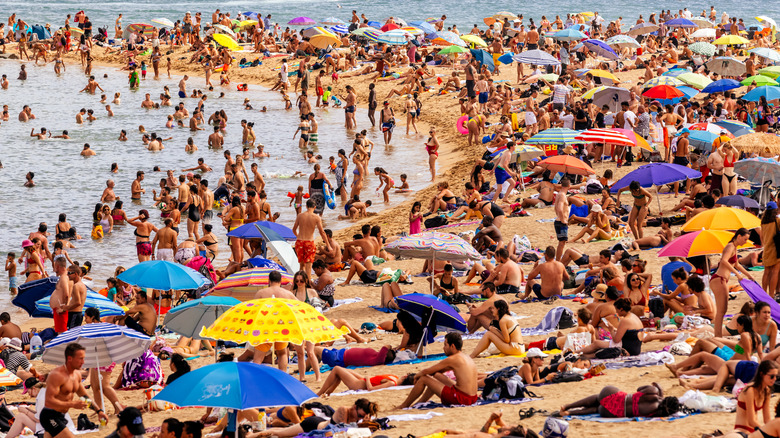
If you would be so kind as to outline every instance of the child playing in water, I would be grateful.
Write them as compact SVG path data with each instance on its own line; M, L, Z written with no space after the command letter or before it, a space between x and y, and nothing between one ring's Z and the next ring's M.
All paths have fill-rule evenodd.
M5 270L7 271L9 278L9 290L12 295L16 295L18 291L17 268L15 261L16 256L17 255L13 252L8 253L5 265Z
M129 75L129 86L131 89L140 87L139 86L139 82L138 73L135 67L131 67Z
M292 206L294 201L294 207L296 212L296 216L301 213L301 211L303 200L304 193L303 192L303 186L299 186L293 197L291 197L290 206Z
M145 61L142 61L141 64L141 76L145 81L147 71L147 67Z
M383 199L385 203L389 202L389 198L388 193L390 189L394 186L394 181L390 178L388 174L384 169L380 167L375 167L375 173L379 178L380 183L376 190L378 192L384 184Z
M403 192L410 191L410 189L409 185L407 181L407 175L405 174L400 174L400 179L402 183L401 185L396 187L396 192Z
M285 102L285 108L286 110L290 110L292 108L292 104L289 97L285 91L283 89L281 92L283 99Z
M166 57L167 61L167 73L169 80L171 77L171 61L170 57Z

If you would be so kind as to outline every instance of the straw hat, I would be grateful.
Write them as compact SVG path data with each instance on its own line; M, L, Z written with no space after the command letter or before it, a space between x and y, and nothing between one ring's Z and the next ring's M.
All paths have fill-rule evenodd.
M562 152L565 154L569 155L573 155L577 153L571 145L567 145L563 150Z

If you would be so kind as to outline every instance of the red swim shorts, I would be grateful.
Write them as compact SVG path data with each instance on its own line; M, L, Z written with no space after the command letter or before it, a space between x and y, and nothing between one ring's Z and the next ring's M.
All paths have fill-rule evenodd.
M62 333L68 330L67 326L68 322L68 312L59 313L55 310L53 313L54 324L54 328L57 333Z
M445 405L472 405L478 401L478 395L468 395L453 386L446 386L442 388L441 398L441 402Z
M315 245L313 241L297 240L294 247L299 263L303 264L306 263L313 263L315 259L316 251Z

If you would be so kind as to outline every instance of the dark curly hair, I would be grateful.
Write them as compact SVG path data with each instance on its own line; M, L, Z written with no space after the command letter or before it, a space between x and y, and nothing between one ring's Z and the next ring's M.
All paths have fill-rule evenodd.
M682 407L677 397L669 396L662 399L659 405L655 416L660 417L667 417L674 414L679 411Z

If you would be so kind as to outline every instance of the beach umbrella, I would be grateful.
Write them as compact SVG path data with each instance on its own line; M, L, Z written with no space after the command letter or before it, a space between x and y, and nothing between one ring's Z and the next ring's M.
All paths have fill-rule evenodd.
M758 73L772 78L777 79L780 75L780 66L769 66L758 70Z
M724 76L740 76L746 72L745 64L731 57L716 57L706 63L707 69L717 74Z
M680 236L672 240L659 250L658 257L682 257L686 258L690 257L721 254L733 236L733 232L721 230L697 230Z
M236 41L228 35L222 34L213 34L212 39L218 44L230 50L237 50L241 48Z
M425 35L424 31L419 28L412 26L405 26L399 29L403 31L404 31L415 37Z
M672 87L681 86L686 84L675 77L667 76L660 76L647 81L642 87L646 89L662 85L666 85Z
M650 153L655 151L644 138L632 130L620 128L612 128L612 130L621 133L634 143L633 145L649 151Z
M506 11L501 11L492 15L491 17L497 20L502 20L507 19L511 21L519 18L518 16L510 12Z
M368 21L366 24L371 27L373 27L377 29L379 29L382 27L382 23L375 21L371 20L373 21Z
M162 400L180 407L204 407L240 410L281 406L298 406L317 396L307 386L294 377L272 366L256 364L251 362L223 362L197 368L181 376L157 394L153 400Z
M205 327L212 325L220 315L234 306L240 304L240 300L230 297L207 296L202 298L188 301L181 305L175 307L165 315L164 324L166 328L183 336L195 339L200 339L200 331Z
M243 20L245 21L241 21L238 23L238 27L243 29L244 28L248 27L255 26L260 23L256 20Z
M762 26L766 28L767 27L777 29L777 25L774 19L771 18L767 16L758 16L754 18L762 25Z
M402 41L407 44L412 38L413 40L412 34L400 28L388 31L387 31L381 36L387 40L392 40Z
M732 195L719 198L716 202L716 205L723 205L737 208L746 209L748 208L759 209L761 208L758 202L754 199L739 195Z
M612 47L627 48L639 48L642 46L635 39L630 36L621 34L612 37L606 40L607 44Z
M729 207L718 207L712 209L706 210L698 214L692 218L681 227L681 231L690 232L704 229L709 230L736 230L740 228L753 229L761 226L759 218L752 214L743 210Z
M712 56L717 52L716 47L712 44L705 42L697 42L690 45L689 48L692 52L708 57Z
M641 35L648 34L658 31L660 28L659 26L651 23L641 23L632 27L627 33L628 35L633 36L637 36Z
M322 19L319 24L329 25L333 26L342 25L346 24L346 22L338 18L332 16Z
M715 134L720 134L720 132L724 130L722 127L713 123L705 122L699 122L701 123L696 123L689 126L688 129L692 131L706 131ZM730 134L727 135L731 138L734 137Z
M715 139L719 138L719 134L717 134L706 131L692 130L688 138L691 147L698 149L702 149L707 151L711 150L712 145Z
M353 35L364 37L367 32L378 32L378 29L371 27L362 27L349 32Z
M700 28L694 32L689 36L692 38L705 38L710 39L710 38L714 39L716 36L716 32L714 28ZM704 54L705 53L695 52L696 53ZM711 55L704 55L707 56L713 56ZM697 42L693 44L698 44ZM708 42L704 44L709 44ZM713 50L713 55L715 52Z
M488 47L487 43L481 38L479 36L471 34L464 34L466 35L461 35L460 38L467 43L474 46L479 47Z
M498 61L506 65L510 64L514 62L513 56L514 56L512 52L507 52L498 57ZM557 76L556 79L554 80L557 80Z
M680 75L685 73L689 73L690 72L688 69L684 68L676 67L678 68L672 68L661 74L661 76L668 76L676 78Z
M630 90L620 87L598 87L600 89L592 94L592 98L593 104L600 108L604 105L609 106L612 111L617 112L619 111L621 102L628 101L630 97ZM587 99L584 96L583 99Z
M257 256L247 260L248 265L249 265L253 268L266 268L279 271L279 272L286 273L288 272L286 268L280 265L272 260Z
M330 34L319 34L312 36L309 40L310 44L316 48L323 49L329 46L333 46L336 47L341 46L341 40L337 36Z
M267 239L269 232L274 232L284 239L293 241L297 238L290 228L280 223L267 221L258 221L246 224L245 224L238 227L228 233L228 237L235 237L245 239Z
M322 34L327 34L336 36L332 32L324 27L320 26L313 26L303 30L300 32L303 37L309 38L315 35Z
M643 96L653 99L673 99L684 95L681 91L676 88L672 86L666 85L658 85L649 89L642 93Z
M417 20L418 21L410 21L408 24L412 26L416 27L422 30L425 34L429 34L434 33L436 32L436 28L429 23L425 21L421 21Z
M139 263L118 275L116 279L135 286L166 291L169 290L186 290L197 289L205 283L206 279L197 271L188 267L173 262L152 260Z
M619 81L613 74L608 71L599 69L587 69L577 76L585 76L586 74L590 74L595 77L608 80L614 83Z
M427 259L437 259L445 261L481 260L481 256L473 247L470 243L453 234L438 232L425 231L414 235L401 237L385 245L385 249L388 253L398 256Z
M700 93L700 91L694 88L687 86L677 86L679 87L674 87L676 88L684 94L684 97L686 97L690 99Z
M417 353L427 344L433 341L433 334L438 326L464 333L468 331L466 323L462 316L450 305L445 301L431 294L411 293L395 297L395 301L400 309L417 316L421 318L421 324L423 327L422 341L418 347Z
M708 85L713 82L711 79L704 75L696 73L687 72L677 76L677 79L695 88L700 90L704 88Z
M778 85L778 82L767 76L759 74L755 75L743 79L740 83L745 86L748 86L754 83L758 86L769 85Z
M480 68L485 64L490 72L494 72L495 68L493 59L492 54L484 50L478 49L470 49L471 56L479 62Z
M584 143L599 143L621 145L630 146L634 146L634 143L622 133L610 129L600 128L596 128L592 129L586 130L577 135L575 139L583 142Z
M545 152L537 147L531 145L525 144L521 144L515 146L514 154L517 161L528 161L535 158L542 156Z
M434 44L441 45L458 45L464 47L468 46L466 42L460 39L459 35L456 34L450 31L438 31L431 34L426 35L426 38L431 40Z
M300 346L305 340L314 343L331 342L341 338L348 331L346 328L338 329L324 316L312 306L304 302L292 299L268 298L247 301L233 307L225 312L211 325L200 332L200 337L240 343L248 343L254 346L276 342L287 342Z
M755 132L750 125L742 122L731 120L722 120L724 121L715 122L716 125L720 126L729 132L736 137L754 133Z
M638 168L630 172L610 187L611 193L617 193L627 188L634 181L638 182L641 187L648 188L654 186L658 187L669 183L683 181L689 179L701 177L701 172L692 169L685 166L669 163L649 163ZM661 211L660 195L658 197L658 190L656 190L656 198L658 203L659 211Z
M774 159L758 157L740 160L735 163L734 168L735 173L748 180L755 183L762 184L767 181L771 181L773 185L777 185L776 183L780 182L780 163Z
M84 311L88 308L95 308L99 310L101 317L110 316L122 316L126 313L122 308L112 301L100 294L88 288L84 305ZM47 314L48 317L52 317L53 313L50 304L50 295L35 302L35 306L37 311Z
M603 86L598 86L586 91L586 92L582 94L581 99L584 100L593 99L593 98L596 93L607 89L611 87ZM620 87L613 87L616 88L620 89Z
M743 96L743 99L749 101L759 101L762 96L768 101L780 99L780 87L776 86L772 86L764 85L755 88Z
M16 386L21 385L23 381L18 377L10 371L4 367L0 367L0 387L5 387Z
M609 59L616 60L620 58L609 45L603 41L594 39L587 39L582 42L582 44L597 55Z
M215 30L216 28L215 35L217 35L216 31L229 35L232 39L236 39L237 37L236 33L230 28L224 25L218 24L213 25L213 26Z
M714 41L713 40L713 44L718 45L735 45L748 44L750 41L738 35L732 35L730 34L722 36Z
M329 28L330 31L334 33L341 34L345 34L349 33L348 26L346 25L336 25L338 26L333 26Z
M287 24L291 25L304 26L310 26L316 24L315 20L311 18L303 16L302 16L291 19Z
M257 12L248 11L240 13L240 14L247 18L255 20L258 20L258 14Z
M664 25L668 27L677 28L694 28L699 26L690 20L680 17L665 22Z
M547 157L537 164L553 173L561 172L565 174L578 175L591 175L596 173L588 164L577 158L569 155L559 155L555 156Z
M156 28L150 24L142 23L134 23L127 26L126 30L132 33L136 33L148 37L153 37L156 33ZM74 30L71 28L71 32Z
M706 19L701 17L695 17L689 20L698 26L696 27L703 28L713 29L714 27L713 23Z
M469 52L469 49L459 46L454 45L450 45L445 47L438 52L440 54L454 54L465 53Z
M580 143L575 138L579 132L571 129L563 128L552 128L540 132L528 139L525 143L535 145L566 145Z
M702 89L702 92L707 93L714 93L727 91L738 88L743 86L737 81L733 79L721 79L716 81L712 82Z
M46 363L54 365L65 365L65 350L71 343L78 343L86 349L83 368L98 368L115 363L120 364L139 357L151 346L152 338L144 334L124 326L107 323L93 323L71 328L65 332L60 334L46 344L42 359ZM101 383L100 388L101 406L105 406ZM99 379L102 383L102 376L98 373Z
M757 132L738 137L731 141L733 146L742 152L751 153L758 153L767 150L775 155L780 154L780 137L773 134Z
M12 304L25 310L31 318L40 318L51 317L51 313L38 310L36 306L36 302L52 294L60 277L47 277L42 279L36 280L19 285L17 295L12 298Z
M205 295L214 297L232 297L244 301L252 300L258 291L269 286L269 274L277 270L268 268L253 268L233 273L217 283L213 289ZM294 277L286 272L280 271L282 278L282 285L291 284Z
M152 19L151 22L164 26L173 28L175 26L173 22L170 20L166 18L155 18L157 19Z
M775 63L780 62L780 53L775 50L763 47L760 47L749 50L749 53L754 53L758 56L769 60Z
M551 36L551 38L561 41L577 41L587 39L587 35L579 30L572 28L567 28L554 33Z
M400 26L394 23L387 23L380 27L380 29L381 31L386 32L400 28Z
M559 65L561 61L544 51L536 49L526 51L513 55L512 59L519 63L537 65L543 66L550 65Z

